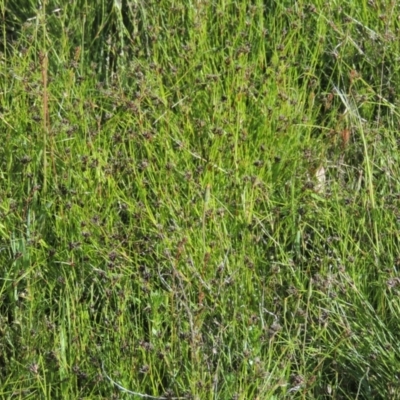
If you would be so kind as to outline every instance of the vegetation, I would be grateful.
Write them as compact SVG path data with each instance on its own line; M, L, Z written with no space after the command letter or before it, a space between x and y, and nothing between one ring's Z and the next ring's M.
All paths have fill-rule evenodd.
M400 261L399 226L400 211L399 121L400 54L398 1L390 0L293 1L289 0L223 0L43 1L40 9L35 1L0 0L1 29L0 90L0 301L0 399L176 398L189 399L400 399L399 372Z

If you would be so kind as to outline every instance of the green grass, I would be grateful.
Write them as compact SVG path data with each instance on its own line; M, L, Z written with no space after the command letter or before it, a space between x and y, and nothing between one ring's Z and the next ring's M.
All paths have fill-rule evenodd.
M399 373L400 251L398 235L400 220L399 114L400 58L398 6L394 1L252 1L134 1L130 2L44 1L41 9L27 0L17 8L12 1L0 0L1 42L0 83L0 399L20 399L159 398L216 399L400 399Z

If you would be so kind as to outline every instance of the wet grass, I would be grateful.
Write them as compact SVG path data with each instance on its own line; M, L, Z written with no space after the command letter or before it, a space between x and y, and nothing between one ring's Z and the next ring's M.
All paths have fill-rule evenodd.
M142 1L93 4L87 1L47 3L39 10L28 0L19 9L4 0L0 2L2 49L0 68L0 118L2 143L0 156L0 398L129 398L141 395L155 398L222 399L386 399L399 397L399 217L399 116L397 88L400 84L397 2L314 1L312 5L302 1L198 1L194 2Z

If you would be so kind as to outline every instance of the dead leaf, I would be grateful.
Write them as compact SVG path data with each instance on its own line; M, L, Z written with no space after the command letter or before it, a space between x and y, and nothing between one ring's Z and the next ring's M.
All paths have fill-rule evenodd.
M341 131L342 145L343 148L345 148L348 144L350 137L350 130L346 128Z
M325 169L322 165L316 170L315 175L315 177L317 181L317 183L314 187L314 190L318 193L320 193L324 191L325 190L326 178Z

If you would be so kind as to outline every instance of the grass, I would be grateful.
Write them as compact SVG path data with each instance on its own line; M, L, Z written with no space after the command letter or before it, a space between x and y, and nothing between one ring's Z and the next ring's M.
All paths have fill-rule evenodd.
M399 228L399 76L398 7L395 1L270 1L134 1L130 2L44 1L41 9L28 0L16 8L11 1L0 0L2 47L0 67L0 120L1 126L0 175L0 398L66 398L309 399L399 399Z

